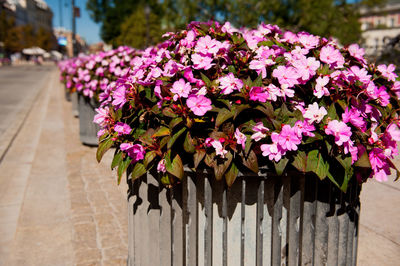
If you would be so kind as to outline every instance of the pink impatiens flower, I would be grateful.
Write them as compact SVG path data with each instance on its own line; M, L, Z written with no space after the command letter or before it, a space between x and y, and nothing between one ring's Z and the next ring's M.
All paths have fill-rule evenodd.
M119 109L127 102L126 97L126 90L125 86L121 85L123 86L116 87L118 88L113 92L113 100L112 105L116 107L116 109Z
M350 136L352 135L351 128L344 123L344 122L336 120L331 120L328 124L327 128L325 129L325 133L329 135L333 135L335 138L335 143L339 146L343 145L346 142L350 141Z
M114 127L115 132L119 133L118 134L118 136L124 135L125 134L129 134L131 131L132 130L129 125L121 122L117 122L115 126Z
M213 140L211 143L211 144L214 148L216 152L216 155L220 155L223 158L225 158L225 154L229 153L228 152L228 151L224 149L221 142L217 140Z
M388 66L387 66L383 64L377 67L380 72L381 72L382 76L386 77L389 81L396 81L394 80L398 77L397 74L394 73L395 67L396 69L395 65L391 64Z
M132 160L133 163L138 161L144 159L145 151L142 145L138 144L126 143L122 143L121 145L120 143L120 148L123 152L124 150Z
M191 57L193 64L193 68L196 69L202 69L207 70L209 69L214 65L216 64L212 63L213 59L213 58L207 55L195 54L194 53Z
M400 130L397 124L393 123L389 125L386 130L389 134L391 138L395 141L400 141Z
M219 87L221 89L221 93L226 95L231 93L235 90L240 91L240 90L243 86L243 82L240 79L236 78L235 77L233 73L229 73L229 74L218 79L220 84Z
M366 60L364 58L365 51L362 47L361 49L358 44L351 44L348 48L349 54L358 60L358 61L365 64L366 62Z
M174 95L173 98L175 102L178 98L187 98L192 89L192 88L189 82L185 82L185 80L181 78L177 81L175 81L170 91L175 94Z
M269 160L277 162L280 160L285 153L284 151L280 150L276 142L271 144L262 144L260 147L263 153L262 154L264 157L268 156Z
M307 118L308 123L314 123L312 122L320 123L324 117L327 113L326 109L323 107L319 108L319 106L317 102L313 102L315 103L308 105L308 106L305 111L304 115L303 115L306 120Z
M96 114L94 117L93 122L101 126L102 127L106 126L106 122L109 117L109 107L100 108L95 108Z
M330 95L329 91L325 86L329 83L329 79L330 80L328 76L325 76L321 77L321 76L316 79L316 84L313 93L317 98L321 98L324 96L328 96Z
M235 137L237 141L237 144L241 145L243 150L245 149L246 140L247 140L246 136L242 133L241 133L239 129L237 128L235 132Z
M208 35L199 38L196 45L195 50L196 53L200 53L205 55L210 54L216 55L218 52L220 48L221 44L220 42L214 39L213 39Z
M346 109L344 113L342 115L342 119L344 123L350 123L364 132L366 131L366 122L361 115L361 113L358 109L354 108L349 109L347 106Z
M259 87L252 87L249 92L250 100L254 101L265 102L269 99L269 94L263 89L265 88Z
M273 71L272 76L278 79L278 80L281 85L286 85L288 89L289 88L299 84L299 83L298 79L301 77L297 71L294 67L279 66Z
M187 105L194 114L198 116L202 116L208 111L212 109L211 102L212 101L208 98L202 95L195 95L197 96L192 95L187 99L186 103Z
M161 159L163 160L160 160L157 166L157 171L160 172L165 173L166 171L165 159Z
M286 150L297 150L297 145L301 144L301 138L299 138L295 130L289 125L283 125L282 129L277 138L279 146Z
M325 46L321 49L320 56L320 60L323 62L328 64L332 67L339 68L343 67L344 61L345 61L343 56L340 52L340 51L336 49L332 46L328 45L329 46Z
M263 123L261 122L259 122L255 125L254 125L252 129L256 132L251 137L251 139L255 140L257 142L262 139L266 137L266 133L269 131L268 128L264 127Z

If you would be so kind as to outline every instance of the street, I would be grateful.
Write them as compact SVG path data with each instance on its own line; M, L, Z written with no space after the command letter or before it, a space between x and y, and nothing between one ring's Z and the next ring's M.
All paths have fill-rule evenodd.
M58 79L58 70L51 66L19 66L0 68L0 149L0 225L0 265L126 265L127 242L126 186L123 181L119 187L114 174L109 167L113 154L108 152L100 165L95 160L96 149L81 145L79 138L78 120L73 117L70 102L65 102L63 86ZM400 219L400 182L393 182L394 177L389 177L389 182L381 183L371 180L363 186L361 197L361 212L358 248L358 265L399 265L400 257L400 228L397 223Z

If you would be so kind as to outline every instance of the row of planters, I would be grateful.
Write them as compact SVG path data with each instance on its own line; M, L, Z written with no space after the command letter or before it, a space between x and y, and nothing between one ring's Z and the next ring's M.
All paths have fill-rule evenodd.
M165 34L163 43L142 51L122 47L114 51L71 60L62 67L62 77L71 91L76 89L80 99L96 98L99 105L92 120L99 125L97 158L99 162L107 150L115 148L111 169L117 168L118 183L127 172L129 210L129 265L356 265L361 184L371 178L385 182L392 171L399 173L392 160L398 154L397 143L400 139L399 118L400 83L393 66L368 64L364 58L364 50L355 44L342 48L334 41L302 32L296 33L281 30L278 26L261 24L255 29L236 29L229 24L192 22L184 31Z

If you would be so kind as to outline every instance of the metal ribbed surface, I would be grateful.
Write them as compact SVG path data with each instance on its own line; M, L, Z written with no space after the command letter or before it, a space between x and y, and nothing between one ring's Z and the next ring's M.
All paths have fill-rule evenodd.
M355 265L356 260L359 207L358 196L361 188L353 184L349 187L349 191L346 195L327 181L322 182L313 176L291 173L281 177L272 176L254 177L239 177L231 188L227 188L224 182L216 181L207 173L188 173L181 183L172 189L167 189L158 183L158 179L148 174L131 185L129 197L129 252L128 265L286 265Z
M82 96L79 95L78 98L79 120L80 132L80 139L82 143L88 145L93 146L97 146L98 144L97 132L99 131L99 127L97 124L93 123L93 119L95 114L95 109L99 105L92 99L88 101Z

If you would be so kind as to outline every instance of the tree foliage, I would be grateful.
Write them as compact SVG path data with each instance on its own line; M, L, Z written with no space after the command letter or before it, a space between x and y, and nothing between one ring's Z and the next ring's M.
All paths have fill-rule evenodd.
M354 1L338 0L321 0L317 1L301 0L206 0L202 1L194 0L180 0L148 1L140 0L136 1L110 0L87 0L87 8L93 20L102 24L101 35L104 41L116 45L125 44L140 48L146 43L146 38L150 38L152 43L158 42L157 33L182 29L191 21L207 21L211 19L222 22L229 21L236 27L252 27L262 22L276 24L283 28L299 31L305 31L325 37L335 37L343 44L360 41L361 33L358 10L361 5L373 6L384 3L386 0L359 0ZM146 21L145 10L146 4L150 9L151 16ZM147 26L150 30L149 37L143 34ZM136 37L128 35L137 33Z

